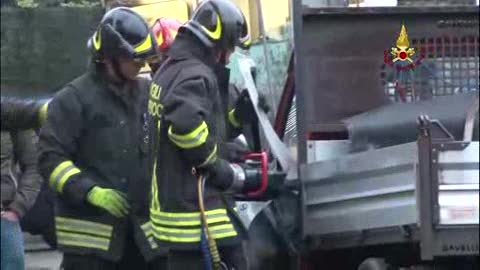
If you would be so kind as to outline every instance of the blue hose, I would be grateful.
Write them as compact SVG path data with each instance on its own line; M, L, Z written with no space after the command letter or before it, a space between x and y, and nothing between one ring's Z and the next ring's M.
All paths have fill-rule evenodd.
M212 257L210 251L208 242L206 236L205 231L202 227L201 238L200 247L203 255L204 261L204 269L207 270L213 270L213 264Z

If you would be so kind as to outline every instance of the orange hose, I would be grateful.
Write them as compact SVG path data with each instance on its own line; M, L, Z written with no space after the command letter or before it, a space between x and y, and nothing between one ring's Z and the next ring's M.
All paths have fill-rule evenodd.
M221 260L216 242L211 233L208 226L207 218L205 214L205 210L203 198L202 177L203 176L199 175L197 177L198 201L199 205L201 218L204 224L208 242L209 247L213 262L213 269L218 270L220 269Z

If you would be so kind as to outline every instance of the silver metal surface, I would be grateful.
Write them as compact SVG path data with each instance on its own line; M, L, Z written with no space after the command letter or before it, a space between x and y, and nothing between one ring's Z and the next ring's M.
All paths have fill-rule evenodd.
M479 171L477 170L440 170L439 175L439 180L441 184L475 184L475 182L478 187Z
M326 141L307 141L307 163L311 163L326 160L334 159L344 155L348 154L350 147L348 140L330 140Z
M250 71L253 64L250 58L240 57L238 62L240 71L242 75L245 85L254 106L255 111L259 120L259 124L272 153L279 162L282 168L287 174L287 179L295 179L297 172L297 165L290 152L286 146L280 139L273 128L265 112L258 108L258 92L256 88Z
M450 229L440 229L436 231L436 237L435 241L436 243L433 247L433 253L439 256L454 256L479 255L479 231L478 227L459 227L455 229L455 226L450 226Z
M449 191L455 190L453 191L462 190L478 190L479 187L478 184L454 184L452 185L440 185L439 188L440 191L445 190L451 190Z
M438 175L440 184L447 184L451 185L458 184L476 184L478 189L479 179L479 142L471 142L466 148L460 151L441 151L438 158L439 170Z
M478 96L474 101L472 105L470 107L468 111L465 123L464 136L464 141L472 141L475 127L475 118L478 117L479 109L479 101Z
M459 189L455 190L449 189L440 189L438 201L439 203L439 224L444 225L454 225L479 224L479 191L478 185L472 189Z
M479 156L479 142L472 142L462 151L444 151L440 153L438 162L441 163L450 163L448 162L457 163L468 163L472 162L478 164L480 159Z
M453 150L443 150L444 146L440 145L438 156L438 175L439 185L438 190L438 216L440 225L456 225L479 224L479 142L470 142L466 148Z
M301 173L305 188L304 197L305 216L304 229L304 235L317 235L366 230L370 229L413 224L418 223L415 191L416 179L417 149L415 143L411 143L392 147L345 156L340 159L314 163L301 167Z
M248 230L249 229L251 224L258 214L272 202L270 201L265 202L249 201L237 201L236 204L236 210L242 222L247 229Z

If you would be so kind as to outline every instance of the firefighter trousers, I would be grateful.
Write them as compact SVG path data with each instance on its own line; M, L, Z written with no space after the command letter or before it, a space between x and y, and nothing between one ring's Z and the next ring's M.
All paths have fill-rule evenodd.
M134 269L139 270L145 270L154 269L149 266L142 255L133 237L133 233L129 230L126 243L130 243L125 246L124 255L119 262L108 261L93 255L64 254L62 265L62 270L130 270Z
M174 251L170 251L166 257L156 259L153 263L153 269L178 270L204 270L203 254L199 250L191 251L183 251L178 250ZM247 260L243 249L241 245L233 246L219 247L219 251L222 261L227 267L228 270L247 270Z

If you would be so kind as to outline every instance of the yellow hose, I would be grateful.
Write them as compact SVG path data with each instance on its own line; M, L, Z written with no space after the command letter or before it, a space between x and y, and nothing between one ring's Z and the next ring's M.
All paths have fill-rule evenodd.
M214 270L218 270L220 269L221 261L217 245L215 240L211 234L211 233L208 226L207 218L205 214L205 210L203 198L202 177L201 175L198 175L197 179L198 193L198 200L200 211L201 218L204 224L208 242L209 247L212 258L213 264L213 268Z

